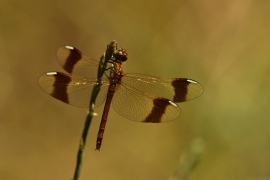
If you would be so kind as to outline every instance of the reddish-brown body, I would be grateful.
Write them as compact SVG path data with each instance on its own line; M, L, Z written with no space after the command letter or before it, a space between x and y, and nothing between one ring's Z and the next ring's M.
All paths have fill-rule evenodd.
M104 108L100 125L97 138L96 145L96 150L100 150L106 125L109 112L111 103L113 98L113 96L117 88L117 84L121 82L121 78L123 73L122 64L122 62L120 61L115 61L113 64L112 72L112 76L110 80L110 85L108 91L106 100Z

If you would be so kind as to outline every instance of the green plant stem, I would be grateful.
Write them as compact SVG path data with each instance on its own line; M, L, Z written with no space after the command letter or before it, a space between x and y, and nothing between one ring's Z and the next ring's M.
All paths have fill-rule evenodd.
M91 124L92 119L95 114L94 111L94 105L99 92L102 85L102 77L104 73L107 69L107 63L111 58L113 53L116 48L116 43L117 42L113 41L107 46L106 54L102 55L101 59L100 57L99 69L98 67L97 81L96 85L93 88L92 95L90 101L89 107L89 111L85 121L84 128L80 141L79 148L77 154L77 159L76 166L74 174L73 180L78 180L79 178L80 173L82 165L84 149L85 149L86 142L89 128Z

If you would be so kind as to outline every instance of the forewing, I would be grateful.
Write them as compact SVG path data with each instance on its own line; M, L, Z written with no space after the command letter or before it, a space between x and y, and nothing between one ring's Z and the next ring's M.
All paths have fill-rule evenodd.
M165 98L177 103L182 102L188 101L196 98L200 96L203 92L203 88L200 83L199 83L194 80L186 78L180 78L162 79L157 77L140 74L127 74L122 77L121 84L122 84L127 87L136 91L144 93L153 95L153 96Z
M49 72L45 74L44 74L39 78L38 82L40 86L46 93L63 102L74 106L79 107L85 108L89 107L89 104L93 88L96 83L97 79L90 79L79 76L57 72ZM107 91L108 89L109 83L105 78L104 80L99 93L96 100L95 106L97 107L101 105L104 101L106 98Z
M73 74L78 76L82 76L86 78L96 78L98 69L99 61L89 58L76 48L71 46L63 46L58 49L56 54L59 62L60 64L68 73Z

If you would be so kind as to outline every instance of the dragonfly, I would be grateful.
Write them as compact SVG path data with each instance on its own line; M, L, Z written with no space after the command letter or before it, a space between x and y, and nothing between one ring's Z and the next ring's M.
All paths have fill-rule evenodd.
M185 102L199 97L203 92L203 86L198 82L188 78L178 78L162 79L158 77L135 73L124 73L123 68L123 63L129 58L126 50L121 48L117 48L117 41L112 41L106 48L114 47L113 51L106 60L106 66L103 72L101 80L97 80L97 74L100 73L99 68L100 61L89 58L76 48L68 45L58 48L56 55L59 63L67 73L59 72L48 72L44 74L39 78L38 82L41 88L49 95L63 102L77 107L86 108L90 106L90 99L94 86L100 82L100 90L96 98L95 107L99 107L105 102L104 108L97 137L96 146L96 150L100 150L107 120L111 104L116 112L120 115L130 120L146 123L159 123L171 121L177 119L180 114L180 109L177 103Z

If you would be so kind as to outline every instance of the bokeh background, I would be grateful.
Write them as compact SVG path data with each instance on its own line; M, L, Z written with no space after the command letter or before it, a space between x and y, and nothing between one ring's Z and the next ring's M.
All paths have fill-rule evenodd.
M48 71L64 71L59 65L55 56L56 48L67 44L75 46L91 58L98 59L105 50L108 43L112 40L117 40L119 46L128 49L129 59L125 64L125 72L148 74L165 78L176 77L186 77L199 81L204 87L204 94L198 99L180 104L182 114L176 121L158 124L146 124L130 121L120 116L112 109L109 115L101 151L95 151L95 143L103 107L97 109L98 116L94 118L90 128L80 180L92 179L99 180L127 179L132 180L162 180L173 179L172 175L179 174L179 179L200 180L270 180L270 113L269 109L270 87L269 83L270 71L270 1L240 0L205 0L155 1L151 0L137 1L113 1L73 0L63 1L5 0L0 2L0 76L1 80L0 97L0 178L4 180L27 180L31 179L46 180L72 179L75 166L77 150L87 110L67 105L49 96L41 90L37 82L40 75ZM191 167L197 161L197 167Z

